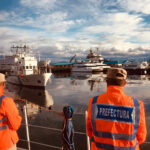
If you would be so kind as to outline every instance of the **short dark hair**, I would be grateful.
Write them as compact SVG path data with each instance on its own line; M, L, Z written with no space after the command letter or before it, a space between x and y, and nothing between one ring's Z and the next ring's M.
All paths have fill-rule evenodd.
M125 84L126 80L116 79L110 78L106 78L106 81L108 85L110 85L123 86Z

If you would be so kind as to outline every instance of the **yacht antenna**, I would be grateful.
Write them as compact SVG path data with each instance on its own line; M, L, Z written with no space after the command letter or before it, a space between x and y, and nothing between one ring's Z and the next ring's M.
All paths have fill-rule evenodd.
M40 52L38 50L38 54L39 60L40 62Z
M97 49L97 53L99 53L99 48L97 46L96 51Z

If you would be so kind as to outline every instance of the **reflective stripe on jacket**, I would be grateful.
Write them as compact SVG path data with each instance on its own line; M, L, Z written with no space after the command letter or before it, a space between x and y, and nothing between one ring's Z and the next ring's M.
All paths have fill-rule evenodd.
M8 128L8 127L7 123L3 123L8 121L7 118L8 117L2 117L0 120L0 125L1 123L0 127L0 131ZM1 106L2 101L5 97L3 94L0 98L0 108Z
M15 103L14 102L12 98L5 97L3 94L2 90L0 88L0 150L6 150L11 147L18 142L19 139L16 131L20 126L22 118L20 116L17 108Z
M111 86L110 88L109 86L107 92L99 96L90 99L89 106L87 121L87 132L92 142L91 143L91 150L139 150L139 142L144 141L146 136L146 130L145 121L143 121L141 117L145 120L144 109L141 104L142 102L132 98L124 94L122 88L118 86ZM139 130L143 132L143 136L142 138L139 134ZM142 111L142 116L141 114Z

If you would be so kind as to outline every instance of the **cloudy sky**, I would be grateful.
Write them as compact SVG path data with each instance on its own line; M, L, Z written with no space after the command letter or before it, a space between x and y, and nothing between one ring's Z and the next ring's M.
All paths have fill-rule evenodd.
M42 56L51 58L53 60L61 60L61 58L70 57L76 53L79 57L84 57L90 48L95 49L97 46L104 57L113 57L115 56L122 57L126 55L133 56L137 55L142 57L146 56L150 56L150 0L0 0L0 53L7 53L13 44L25 43L33 49L40 52Z

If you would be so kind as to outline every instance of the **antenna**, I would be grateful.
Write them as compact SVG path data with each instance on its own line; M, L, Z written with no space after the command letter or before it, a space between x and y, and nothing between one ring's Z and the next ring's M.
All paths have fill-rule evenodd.
M38 58L40 62L40 53L38 50L38 56L39 58Z
M98 53L99 49L99 48L97 47L96 49Z
M96 47L97 54L99 54L99 49L100 48Z

